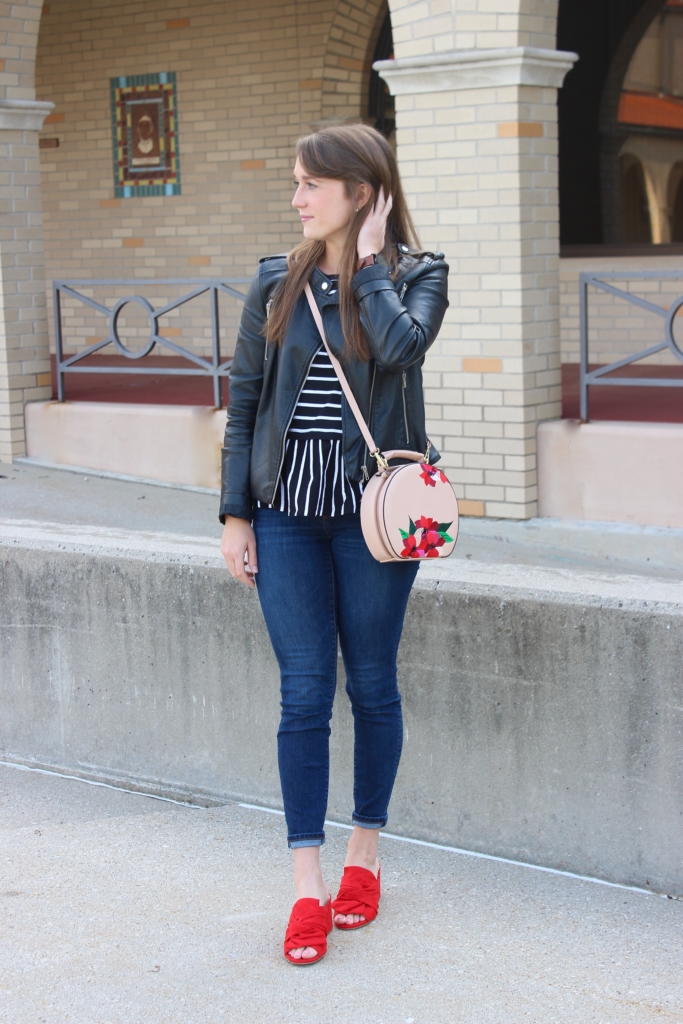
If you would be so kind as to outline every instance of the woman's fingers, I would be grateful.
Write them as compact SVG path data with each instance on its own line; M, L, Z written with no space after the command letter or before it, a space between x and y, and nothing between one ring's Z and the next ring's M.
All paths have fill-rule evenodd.
M249 568L253 574L258 572L256 545L256 540L254 535L248 540L247 551L247 563Z
M252 569L256 572L256 539L252 528L248 521L227 517L221 544L221 551L229 571L234 578L253 588L255 584ZM245 556L248 562L245 566Z
M381 252L384 246L387 220L393 205L391 194L385 199L382 186L380 187L376 201L367 216L359 231L357 243L358 255L361 259L371 253Z
M382 185L380 187L376 203L374 207L373 212L378 218L386 222L393 205L393 199L390 193L385 199Z
M245 556L245 552L243 552L241 558L237 557L234 562L235 570L233 574L234 578L252 588L255 586L253 576L244 560Z

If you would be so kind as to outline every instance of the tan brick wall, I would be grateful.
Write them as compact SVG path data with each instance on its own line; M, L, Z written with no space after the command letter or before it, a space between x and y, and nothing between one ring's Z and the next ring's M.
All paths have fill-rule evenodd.
M315 4L274 5L266 0L175 4L154 0L120 5L88 0L55 0L41 24L37 66L37 94L57 104L42 137L59 140L59 147L41 150L47 277L52 278L155 277L191 277L251 274L260 256L287 250L300 238L300 224L290 204L293 145L298 135L327 117L364 116L371 55L386 7L386 0L323 0ZM176 71L182 188L181 196L114 199L109 81L113 75ZM67 349L79 348L102 334L103 322L82 307L67 303ZM206 351L210 334L207 317L186 307L173 321L197 350ZM231 308L225 314L227 352L233 343L238 311ZM119 295L114 290L98 298L110 301Z
M36 45L43 0L19 0L12 2L0 1L0 98L21 99L34 99L34 76Z

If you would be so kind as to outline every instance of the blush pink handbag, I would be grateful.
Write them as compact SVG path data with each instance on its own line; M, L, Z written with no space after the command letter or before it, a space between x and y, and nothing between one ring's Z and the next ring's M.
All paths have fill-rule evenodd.
M458 528L458 504L452 487L444 472L428 464L429 443L426 454L405 450L393 450L382 452L377 448L338 360L331 351L326 339L321 315L309 284L305 285L305 293L314 319L343 391L371 454L376 460L378 469L364 488L361 504L361 525L365 541L373 557L380 562L401 561L408 559L443 558L451 554L456 543ZM388 462L393 459L409 460L409 464L391 467Z

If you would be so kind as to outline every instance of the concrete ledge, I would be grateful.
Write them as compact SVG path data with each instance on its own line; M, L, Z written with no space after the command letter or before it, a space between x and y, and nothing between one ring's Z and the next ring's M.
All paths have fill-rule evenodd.
M683 728L683 592L680 584L633 577L455 561L443 566L422 566L410 603L399 663L406 721L405 750L390 816L390 831L674 894L683 894L680 836L683 823L683 780L679 761ZM221 565L215 542L208 539L0 520L0 703L0 757L209 804L227 797L275 806L280 802L275 741L278 713L278 674L255 595L234 582ZM351 721L341 685L335 709L330 817L348 821L351 792Z
M538 433L539 515L554 518L618 522L669 528L683 528L683 424L664 424L609 422L582 423L576 420L560 420L540 424Z
M198 487L215 489L220 487L220 456L226 420L226 410L215 410L208 407L76 402L27 403L25 411L27 456L57 465L78 467Z

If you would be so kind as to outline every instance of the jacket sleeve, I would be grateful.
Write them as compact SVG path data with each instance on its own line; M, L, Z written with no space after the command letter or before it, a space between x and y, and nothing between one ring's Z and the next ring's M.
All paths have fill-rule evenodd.
M448 305L447 290L448 265L438 257L431 262L427 269L410 283L404 301L400 299L386 266L378 264L362 269L353 278L352 285L360 310L360 317L372 356L380 367L390 372L400 372L423 358L439 332Z
M266 313L259 268L246 296L229 381L229 402L222 458L222 480L219 519L224 523L226 515L251 520L253 505L250 481L251 453L255 422L263 384L263 369L266 343L262 331Z

